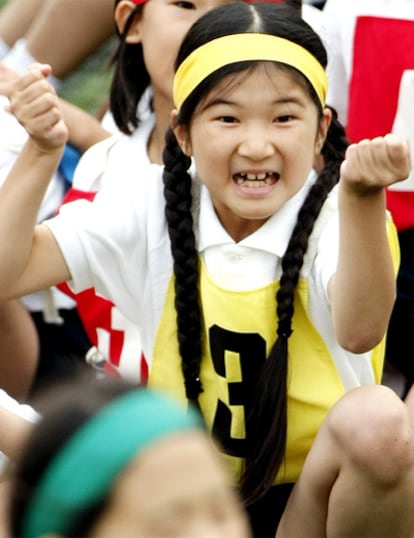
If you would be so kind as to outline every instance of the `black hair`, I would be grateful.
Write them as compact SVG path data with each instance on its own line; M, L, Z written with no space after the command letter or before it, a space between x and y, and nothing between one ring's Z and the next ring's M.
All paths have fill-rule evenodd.
M291 7L297 11L301 14L302 10L302 0L285 0L285 4Z
M260 373L252 399L252 413L246 417L247 449L241 487L245 503L250 504L261 498L272 484L284 458L287 430L287 384L288 340L292 330L295 292L308 243L314 224L329 193L338 180L340 167L348 141L333 109L333 119L321 152L324 160L324 167L308 194L299 212L297 221L282 260L282 271L275 309L278 326L274 344ZM166 203L166 213L175 272L175 304L177 315L177 333L187 398L195 404L201 391L200 372L202 331L201 310L198 286L198 256L193 228L191 187L192 183L189 171L190 159L183 154L171 129L167 133L164 154L164 192ZM247 32L257 32L284 37L299 44L310 52L325 69L327 62L326 51L319 37L294 9L283 4L261 3L246 4L241 2L224 5L214 9L194 23L183 42L178 54L176 64L176 69L192 51L207 42L224 35ZM194 110L202 97L224 76L251 67L253 62L240 62L222 68L208 77L187 97L180 110L178 122L188 126ZM322 119L322 107L313 88L299 72L287 66L308 90Z
M150 77L144 62L143 52L141 43L131 44L127 43L126 38L136 16L141 13L145 4L141 4L134 7L129 15L124 28L120 32L117 27L116 31L119 38L119 43L111 61L114 67L113 77L111 82L110 93L110 102L109 106L115 122L120 131L126 134L131 134L139 124L139 119L137 115L137 106L145 90L150 84ZM115 8L119 1L121 0L115 0Z
M23 536L23 521L28 505L39 482L56 453L67 443L71 436L99 410L105 405L130 390L137 389L130 383L115 377L96 380L96 374L89 372L82 372L78 377L62 383L58 383L40 392L33 402L36 408L42 416L42 420L37 424L30 435L16 464L11 488L9 523L12 536ZM89 506L85 506L71 522L71 527L64 533L67 538L86 536L100 514L106 507L110 492L106 492L106 496Z
M139 118L137 114L137 107L140 100L147 87L150 85L150 77L144 62L142 44L131 44L127 43L126 38L133 22L136 16L140 14L144 8L144 4L139 4L133 9L129 15L124 28L120 31L116 27L116 32L119 39L119 43L113 55L110 63L114 68L110 89L110 96L109 107L115 122L120 131L126 134L131 134L139 125ZM286 5L290 5L300 13L302 4L301 0L285 0ZM119 1L121 0L115 0L115 9Z

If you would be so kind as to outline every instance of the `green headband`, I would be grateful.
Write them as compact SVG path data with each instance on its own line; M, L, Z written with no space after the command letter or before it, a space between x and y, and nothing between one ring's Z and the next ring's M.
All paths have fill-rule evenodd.
M175 106L178 111L186 99L197 86L212 73L225 66L234 63L244 61L273 61L292 66L302 73L309 80L324 108L327 89L327 77L324 69L317 59L303 47L287 39L268 34L252 33L227 35L210 41L196 49L183 61L175 74L173 88L173 98Z
M104 497L119 474L146 446L163 437L176 432L202 428L202 420L195 411L183 409L176 401L158 393L145 389L138 389L127 393L107 405L78 430L52 460L36 488L25 514L23 526L24 536L30 538L38 537L47 533L65 533L76 519L78 512L98 501Z

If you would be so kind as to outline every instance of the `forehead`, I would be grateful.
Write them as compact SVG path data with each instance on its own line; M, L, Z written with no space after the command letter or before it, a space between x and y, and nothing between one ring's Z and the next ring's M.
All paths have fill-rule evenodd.
M118 484L120 488L133 489L136 497L142 494L149 501L153 492L157 502L175 495L193 496L194 492L188 480L177 479L185 473L194 474L193 479L201 491L205 485L218 484L226 484L228 478L222 465L218 451L206 434L201 431L192 430L187 432L183 432L170 435L153 443L140 453L132 462L125 471ZM174 488L170 491L168 487L172 484Z
M210 79L210 84L207 83L206 90L200 100L199 106L201 106L211 99L219 97L225 98L236 93L239 89L248 88L252 96L264 93L264 87L269 86L273 89L275 94L285 94L286 91L304 94L310 98L309 84L304 76L297 70L289 66L275 62L265 61L258 62L247 62L244 68L240 63L240 68L234 72L222 71L223 77L218 73L212 75Z

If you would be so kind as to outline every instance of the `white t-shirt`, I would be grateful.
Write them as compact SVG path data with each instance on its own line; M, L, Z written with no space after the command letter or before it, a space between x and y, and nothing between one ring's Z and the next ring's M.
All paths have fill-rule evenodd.
M153 165L144 176L136 170L130 170L129 187L124 189L102 189L93 202L79 201L64 206L57 217L46 222L58 242L72 275L71 285L76 292L92 287L115 303L124 315L140 328L143 349L150 368L156 334L172 272L172 259L164 209L163 185L160 166ZM223 228L216 215L206 188L201 188L199 219L197 228L198 248L210 276L219 286L242 290L260 287L280 277L280 262L295 222L297 212L314 177L313 172L306 185L255 233L236 244ZM369 354L354 355L341 349L335 340L327 293L327 285L336 268L338 237L337 215L335 209L327 222L322 218L323 229L318 232L315 263L309 269L309 310L311 318L331 352L346 388L374 381ZM329 198L331 205L336 206L336 188Z

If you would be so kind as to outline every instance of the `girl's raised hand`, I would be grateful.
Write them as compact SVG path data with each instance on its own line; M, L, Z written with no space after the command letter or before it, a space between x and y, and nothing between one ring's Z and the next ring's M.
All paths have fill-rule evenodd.
M16 118L25 128L33 142L41 152L45 152L63 147L68 140L68 131L63 119L55 90L49 83L46 78L51 72L51 66L40 64L33 64L27 71L16 79L10 91L8 111L14 114Z
M355 193L364 195L402 181L408 177L410 172L410 152L407 142L394 134L388 134L383 137L377 137L371 140L363 140L358 143L350 145L346 152L345 158L341 167L341 184Z

